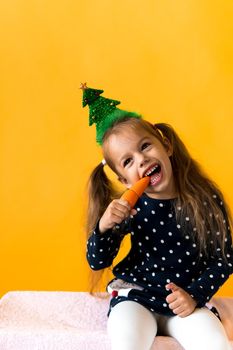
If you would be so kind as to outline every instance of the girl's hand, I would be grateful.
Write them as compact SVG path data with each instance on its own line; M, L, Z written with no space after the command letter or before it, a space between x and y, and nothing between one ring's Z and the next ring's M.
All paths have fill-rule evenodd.
M173 292L167 296L166 300L169 305L169 307L173 312L175 314L179 316L180 317L185 317L191 314L194 310L197 304L197 302L183 289L179 287L173 283L168 283L165 288L170 290Z
M130 215L134 215L138 212L134 209L131 210L131 208L127 201L122 199L114 199L109 205L105 211L99 222L99 229L100 233L103 233L109 229L113 228L116 224L119 224Z

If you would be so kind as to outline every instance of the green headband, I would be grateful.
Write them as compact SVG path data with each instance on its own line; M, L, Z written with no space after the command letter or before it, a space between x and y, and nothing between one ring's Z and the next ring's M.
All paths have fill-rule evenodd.
M100 95L105 91L89 88L87 87L86 83L82 83L80 87L83 91L83 102L82 104L84 108L87 104L89 107L89 126L95 123L96 125L96 140L98 144L102 145L103 136L108 129L112 126L114 122L125 117L141 118L141 116L136 113L132 112L125 111L115 107L121 102L114 100L105 98Z

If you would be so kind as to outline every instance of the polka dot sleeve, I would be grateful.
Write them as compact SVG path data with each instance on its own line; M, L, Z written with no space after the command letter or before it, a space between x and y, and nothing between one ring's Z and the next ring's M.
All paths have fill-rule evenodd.
M110 266L111 265L119 250L120 245L125 235L125 234L117 232L116 233L111 230L109 230L102 234L99 231L98 223L97 226L88 240L87 245L87 250L86 254L87 260L90 266L94 270L99 270Z
M218 290L220 288L233 272L233 254L232 237L225 210L222 202L220 202L225 219L226 224L228 228L228 233L225 239L225 260L221 253L221 248L217 247L215 256L210 257L207 265L205 270L200 277L189 286L187 287L186 291L198 302L197 306L201 307L205 305L209 300Z

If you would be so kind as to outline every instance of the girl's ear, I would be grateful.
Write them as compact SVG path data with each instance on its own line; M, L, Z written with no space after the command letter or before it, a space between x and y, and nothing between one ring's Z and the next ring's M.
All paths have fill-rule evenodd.
M164 137L163 142L163 144L167 152L168 156L168 157L172 156L173 152L173 148L170 142L167 138Z
M126 179L120 176L118 176L118 181L119 181L128 188L131 186Z

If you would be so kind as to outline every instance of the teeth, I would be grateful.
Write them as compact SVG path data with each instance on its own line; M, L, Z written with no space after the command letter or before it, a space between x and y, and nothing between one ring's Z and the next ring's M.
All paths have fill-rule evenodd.
M145 173L145 176L148 176L159 166L157 165L155 166Z

